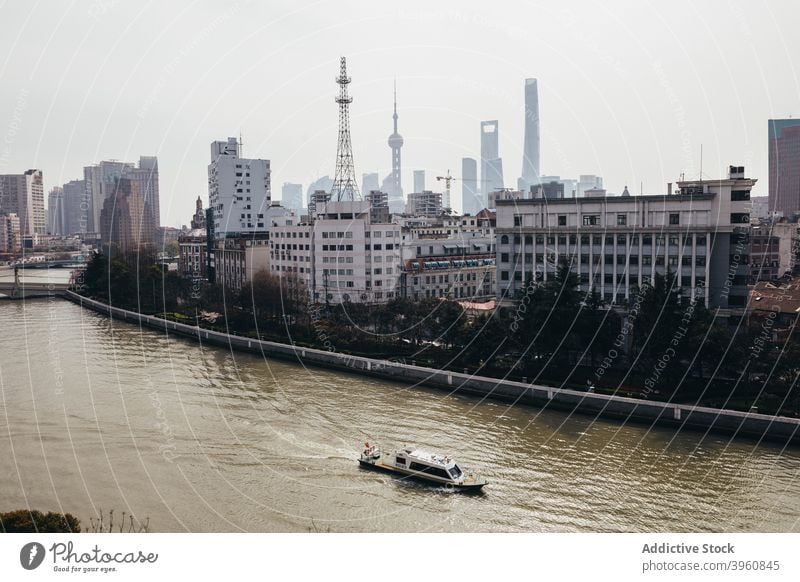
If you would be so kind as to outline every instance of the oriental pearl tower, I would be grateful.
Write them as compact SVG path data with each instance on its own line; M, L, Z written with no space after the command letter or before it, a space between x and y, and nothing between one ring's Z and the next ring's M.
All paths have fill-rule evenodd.
M394 96L393 132L388 139L388 144L392 152L392 172L389 177L387 192L389 200L390 212L402 212L404 208L403 192L401 182L401 149L403 145L403 138L398 132L398 120L396 94L396 85L395 83Z

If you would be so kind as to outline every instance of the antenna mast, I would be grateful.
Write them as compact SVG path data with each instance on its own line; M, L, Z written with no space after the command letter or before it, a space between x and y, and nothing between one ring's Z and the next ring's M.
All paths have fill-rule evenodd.
M336 78L336 82L339 86L339 94L335 99L339 106L339 127L337 153L334 185L331 192L331 198L338 201L345 200L355 201L360 198L355 176L349 121L349 105L353 100L348 94L347 88L352 79L347 76L345 56L340 58L340 75Z

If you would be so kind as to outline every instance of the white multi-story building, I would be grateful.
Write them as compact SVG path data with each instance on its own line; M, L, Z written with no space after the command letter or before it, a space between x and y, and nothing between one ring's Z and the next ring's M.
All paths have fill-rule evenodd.
M486 212L477 216L449 216L437 224L410 226L402 230L402 264L400 286L402 296L416 300L433 297L457 300L480 300L495 297L495 237L492 212Z
M240 144L236 138L228 138L227 142L219 141L211 143L211 162L208 167L209 202L213 212L214 221L213 230L215 238L222 239L231 234L244 233L267 232L266 212L271 203L270 168L270 160L240 158Z
M271 270L275 275L297 278L308 290L311 300L317 303L382 303L397 296L397 287L400 268L400 250L401 240L400 227L393 224L373 224L370 217L370 204L365 201L330 201L318 208L313 221L298 223L296 216L272 221L270 241Z
M562 261L567 261L579 278L581 292L597 290L608 303L623 304L630 301L636 289L659 273L674 273L685 295L700 296L709 307L742 307L746 304L749 261L749 228L750 191L757 180L744 178L744 168L731 166L728 179L677 182L678 192L664 195L589 197L570 199L518 199L497 201L497 296L507 303L521 297L529 278L547 280Z

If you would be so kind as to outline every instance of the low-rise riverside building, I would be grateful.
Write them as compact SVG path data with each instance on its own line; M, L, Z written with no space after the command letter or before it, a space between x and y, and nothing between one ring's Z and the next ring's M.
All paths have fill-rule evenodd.
M560 263L565 260L578 277L581 291L587 293L596 290L610 304L625 305L643 284L652 280L657 273L677 275L677 283L686 295L700 296L709 307L745 308L749 273L750 191L757 180L744 177L744 168L731 166L728 179L680 181L674 194L670 184L666 195L584 197L568 199L497 199L497 296L506 306L521 298L528 280L545 281L552 276Z

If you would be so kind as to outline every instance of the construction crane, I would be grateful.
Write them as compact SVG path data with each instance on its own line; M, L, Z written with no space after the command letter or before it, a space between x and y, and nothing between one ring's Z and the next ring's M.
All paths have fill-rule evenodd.
M436 176L436 180L439 181L444 180L446 188L443 203L443 207L446 211L451 210L450 199L450 191L451 181L457 178L451 176L448 168L446 176Z

